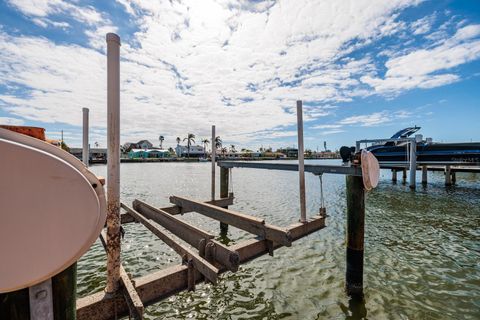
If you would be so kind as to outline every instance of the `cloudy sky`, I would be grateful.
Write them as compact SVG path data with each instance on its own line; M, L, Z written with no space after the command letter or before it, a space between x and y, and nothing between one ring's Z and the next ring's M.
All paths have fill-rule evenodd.
M172 1L134 0L99 1L27 0L3 0L0 4L0 123L41 126L47 128L47 135L55 139L63 129L68 144L78 147L81 143L82 106L90 108L91 138L105 147L106 117L106 32L116 32L121 38L121 119L122 142L148 139L158 143L158 136L164 134L166 146L173 145L177 136L184 137L190 131L201 138L210 136L210 125L215 124L225 143L254 148L296 145L295 100L304 100L305 146L314 149L323 147L324 140L330 148L354 144L355 139L388 137L401 128L413 125L421 125L423 134L439 141L461 141L480 140L480 1L413 0L289 1Z

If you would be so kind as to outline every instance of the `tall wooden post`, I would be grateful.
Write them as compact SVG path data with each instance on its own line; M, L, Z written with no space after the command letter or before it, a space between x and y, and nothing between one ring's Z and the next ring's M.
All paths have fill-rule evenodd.
M425 185L428 183L428 169L426 165L423 165L422 168L422 184Z
M216 136L215 129L215 125L212 125L212 137L211 144L212 148L211 157L211 201L215 200L215 173L216 167L215 169L216 155L216 149L215 140Z
M452 185L455 185L456 183L456 173L455 171L451 171L451 179Z
M83 113L83 134L82 155L82 161L88 168L89 162L89 110L88 108L84 108L82 109Z
M346 253L346 283L345 287L348 295L359 297L363 296L363 274L364 252L364 240L365 200L363 180L361 176L346 176L346 183L347 207Z
M229 181L229 172L227 168L221 167L220 170L220 198L224 198L228 197ZM222 234L226 234L228 231L228 224L227 224L220 222L220 230ZM228 205L227 207L224 208L228 208Z
M402 170L402 183L404 184L406 183L407 175L407 170L408 169L404 168Z
M107 139L108 143L107 162L107 282L105 290L108 293L115 293L119 286L120 268L120 167L120 56L119 52L120 48L120 37L113 33L108 33L106 37L107 45Z
M396 183L397 181L397 169L392 169L392 182Z
M303 127L303 105L301 100L297 100L297 120L298 142L298 156L299 178L299 183L300 205L300 214L301 212L300 222L305 223L306 221L306 208L305 185L304 160L304 150Z

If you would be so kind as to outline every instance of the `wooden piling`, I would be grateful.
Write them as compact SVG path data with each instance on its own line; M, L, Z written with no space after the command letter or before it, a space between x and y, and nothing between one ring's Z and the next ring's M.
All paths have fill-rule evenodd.
M428 180L428 169L426 165L423 165L422 168L422 184L425 185L427 184Z
M448 164L445 168L445 184L446 186L450 186L452 185L451 176L451 168Z
M77 284L76 280L77 276L77 264L76 262L69 267L52 278L53 303L54 315L54 319L75 320L76 318L76 298Z
M455 171L451 171L451 179L452 185L455 185L456 183L456 173Z
M76 262L68 268L51 278L52 289L51 296L53 303L53 315L54 319L59 319L72 320L76 319ZM0 294L0 319L19 320L31 320L31 313L29 297L29 288L25 288L17 291Z
M408 169L404 168L402 170L402 183L404 184L406 183L407 175L407 170Z
M392 182L396 183L397 181L397 169L392 169Z
M83 134L82 155L82 161L88 168L89 162L89 110L88 108L84 108L82 109L83 115Z
M363 296L363 274L364 252L364 231L365 209L365 200L363 180L360 176L346 176L347 217L346 244L346 281L345 288L348 295L354 297L359 297Z
M221 167L220 170L220 198L227 198L228 196L229 182L229 171L227 168ZM220 223L220 230L222 234L226 234L228 231L228 224L221 222ZM226 207L222 207L227 209L228 207L227 205Z
M115 293L119 287L120 271L120 191L120 56L119 52L120 48L120 37L113 33L108 33L106 37L107 47L107 140L108 144L107 155L107 253L107 282L105 290L108 293Z

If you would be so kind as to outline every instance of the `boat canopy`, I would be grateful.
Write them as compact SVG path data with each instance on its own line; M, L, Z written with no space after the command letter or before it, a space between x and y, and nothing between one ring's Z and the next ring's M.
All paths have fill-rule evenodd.
M416 127L409 127L401 130L394 134L391 138L391 139L402 138L406 138L410 136L422 128L420 127L414 126Z

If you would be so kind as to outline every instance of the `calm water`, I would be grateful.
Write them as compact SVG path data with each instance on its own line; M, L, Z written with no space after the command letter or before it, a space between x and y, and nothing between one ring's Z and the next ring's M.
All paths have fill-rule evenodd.
M184 292L147 308L146 319L362 319L480 319L480 179L471 174L457 174L457 185L449 188L443 186L443 173L429 173L429 185L414 192L400 182L392 185L390 172L383 171L379 187L366 195L365 303L350 303L343 290L345 266L345 176L324 175L324 188L328 218L326 228L296 242L290 247L277 250L274 257L264 256L241 266L238 272L223 274L217 286L200 284L195 293ZM169 195L187 196L197 199L208 199L210 191L210 163L133 163L121 165L122 201L128 203L137 198L157 206L169 206ZM249 169L233 169L233 187L236 199L232 208L238 211L265 218L268 223L286 226L298 220L298 173ZM126 270L136 277L179 263L180 258L140 224L127 224L125 228L126 234L122 246L122 257ZM103 289L105 284L105 254L98 240L78 263L78 289L80 297ZM307 208L310 215L319 211L319 178L307 173ZM215 234L219 233L218 223L195 213L189 213L181 217ZM230 226L228 236L232 243L251 238L249 234ZM106 166L93 166L91 171L106 176ZM327 161L312 161L323 164Z

